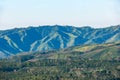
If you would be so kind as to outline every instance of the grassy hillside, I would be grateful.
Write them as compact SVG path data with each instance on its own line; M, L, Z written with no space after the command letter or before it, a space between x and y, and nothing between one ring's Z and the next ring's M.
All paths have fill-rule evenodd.
M120 42L117 42L115 43L100 44L86 45L78 46L66 48L66 49L55 50L42 52L27 53L19 54L19 55L14 57L14 58L19 57L26 57L26 58L30 56L32 56L33 61L35 58L35 60L38 59L38 60L41 59L63 59L78 58L92 59L101 60L105 60L116 59L120 57Z

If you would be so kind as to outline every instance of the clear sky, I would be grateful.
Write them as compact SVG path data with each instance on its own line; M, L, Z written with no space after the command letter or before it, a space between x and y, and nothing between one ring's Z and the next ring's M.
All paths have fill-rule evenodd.
M112 25L116 25L120 24L120 0L0 0L0 29L5 29L17 27L35 26L44 25L56 25L56 24L60 25L64 25L81 26L86 26L88 25L94 27L106 27Z

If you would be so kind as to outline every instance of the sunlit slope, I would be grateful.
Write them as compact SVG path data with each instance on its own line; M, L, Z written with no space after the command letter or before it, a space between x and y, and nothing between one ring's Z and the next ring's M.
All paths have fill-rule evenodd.
M108 59L106 60L111 59L120 58L120 43L116 43L112 44L113 43L109 44L111 43L107 44L100 44L92 45L80 46L69 48L65 50L62 52L63 51L59 52L58 53L60 54L55 54L51 57L49 58L60 58L63 59L61 58L65 59L73 57L74 58L80 58L95 59L103 59L101 60L106 59Z
M64 49L49 51L42 52L26 53L22 53L16 56L13 57L19 59L23 59L23 61L34 61L42 59L71 59L69 60L73 59L71 60L76 59L91 59L96 60L94 59L99 60L104 60L119 59L120 57L120 42L116 43L102 44L89 45L77 46Z
M80 55L84 58L88 58L95 59L110 59L119 58L120 56L120 43L115 43L117 44L105 44L97 45L87 46L76 49L73 50L77 51L75 50L80 51L84 52L84 54ZM86 50L83 50L84 49Z

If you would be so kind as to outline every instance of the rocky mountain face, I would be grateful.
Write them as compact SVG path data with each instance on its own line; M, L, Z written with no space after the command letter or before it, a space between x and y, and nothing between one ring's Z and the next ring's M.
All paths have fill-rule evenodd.
M56 26L43 26L35 27L21 28L17 28L9 30L0 31L0 56L1 58L16 54L23 52L28 52L41 51L59 49L66 48L72 46L88 44L101 44L106 43L115 42L120 40L120 25L108 27L106 28L97 28L97 29L89 27L89 26L84 27L80 27L64 26L54 25Z

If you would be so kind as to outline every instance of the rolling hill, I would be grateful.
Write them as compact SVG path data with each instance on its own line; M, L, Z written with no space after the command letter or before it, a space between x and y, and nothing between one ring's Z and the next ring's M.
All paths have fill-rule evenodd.
M98 60L107 60L120 59L120 42L116 42L114 43L98 44L87 45L77 46L71 47L64 49L55 50L47 51L39 52L23 53L16 55L18 56L13 56L9 59L21 59L21 61L34 61L44 59L58 59L62 60L63 59L67 60L71 59L69 60L78 59L83 59Z

